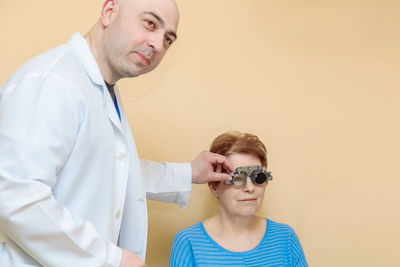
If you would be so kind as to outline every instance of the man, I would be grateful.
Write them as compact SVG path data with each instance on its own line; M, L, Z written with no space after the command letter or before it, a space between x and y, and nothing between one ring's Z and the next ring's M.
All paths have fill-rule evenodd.
M190 163L160 163L138 159L137 152L118 92L114 88L114 84L122 78L138 76L154 69L160 62L171 44L175 41L178 22L178 10L173 0L106 0L103 5L100 19L83 38L78 32L65 44L51 50L27 62L7 81L0 91L0 266L130 266L145 266L147 231L147 217L146 198L172 202L184 207L188 201L191 183L230 180L230 175L219 172L222 168L230 172L232 167L225 157L203 151Z

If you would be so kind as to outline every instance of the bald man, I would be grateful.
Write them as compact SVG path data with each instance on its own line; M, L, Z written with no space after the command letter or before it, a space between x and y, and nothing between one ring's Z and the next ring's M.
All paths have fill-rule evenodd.
M168 49L176 41L179 18L177 6L173 0L107 0L103 4L100 19L85 36L75 33L67 43L37 56L18 69L3 86L0 93L0 266L65 266L72 267L145 266L147 231L147 215L146 198L169 202L185 207L189 199L191 183L231 180L229 174L214 171L222 168L230 172L232 167L225 157L203 151L190 163L161 163L139 159L120 97L114 84L122 78L135 77L153 70L160 62Z

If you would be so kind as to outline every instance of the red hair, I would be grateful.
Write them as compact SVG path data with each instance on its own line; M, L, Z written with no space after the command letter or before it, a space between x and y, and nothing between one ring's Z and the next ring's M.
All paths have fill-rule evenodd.
M267 151L265 146L257 136L252 134L247 133L243 133L236 131L231 131L220 135L213 141L210 147L210 152L216 153L224 156L228 156L232 154L250 154L258 157L261 162L262 166L267 167Z

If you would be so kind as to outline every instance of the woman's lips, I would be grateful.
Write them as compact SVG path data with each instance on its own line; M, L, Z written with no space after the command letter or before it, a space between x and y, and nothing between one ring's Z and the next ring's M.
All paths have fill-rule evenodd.
M242 202L249 202L258 200L255 198L248 198L250 199L246 199L238 200Z

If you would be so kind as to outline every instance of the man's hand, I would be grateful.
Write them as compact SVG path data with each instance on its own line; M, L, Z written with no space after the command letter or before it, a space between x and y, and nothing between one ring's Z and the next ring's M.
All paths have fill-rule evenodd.
M230 162L224 156L206 151L202 151L191 163L192 171L192 182L198 184L204 183L212 181L226 181L231 180L230 173L234 171L232 166Z
M128 250L124 249L122 249L122 259L119 267L145 267L147 266L143 260L141 259L134 253Z

